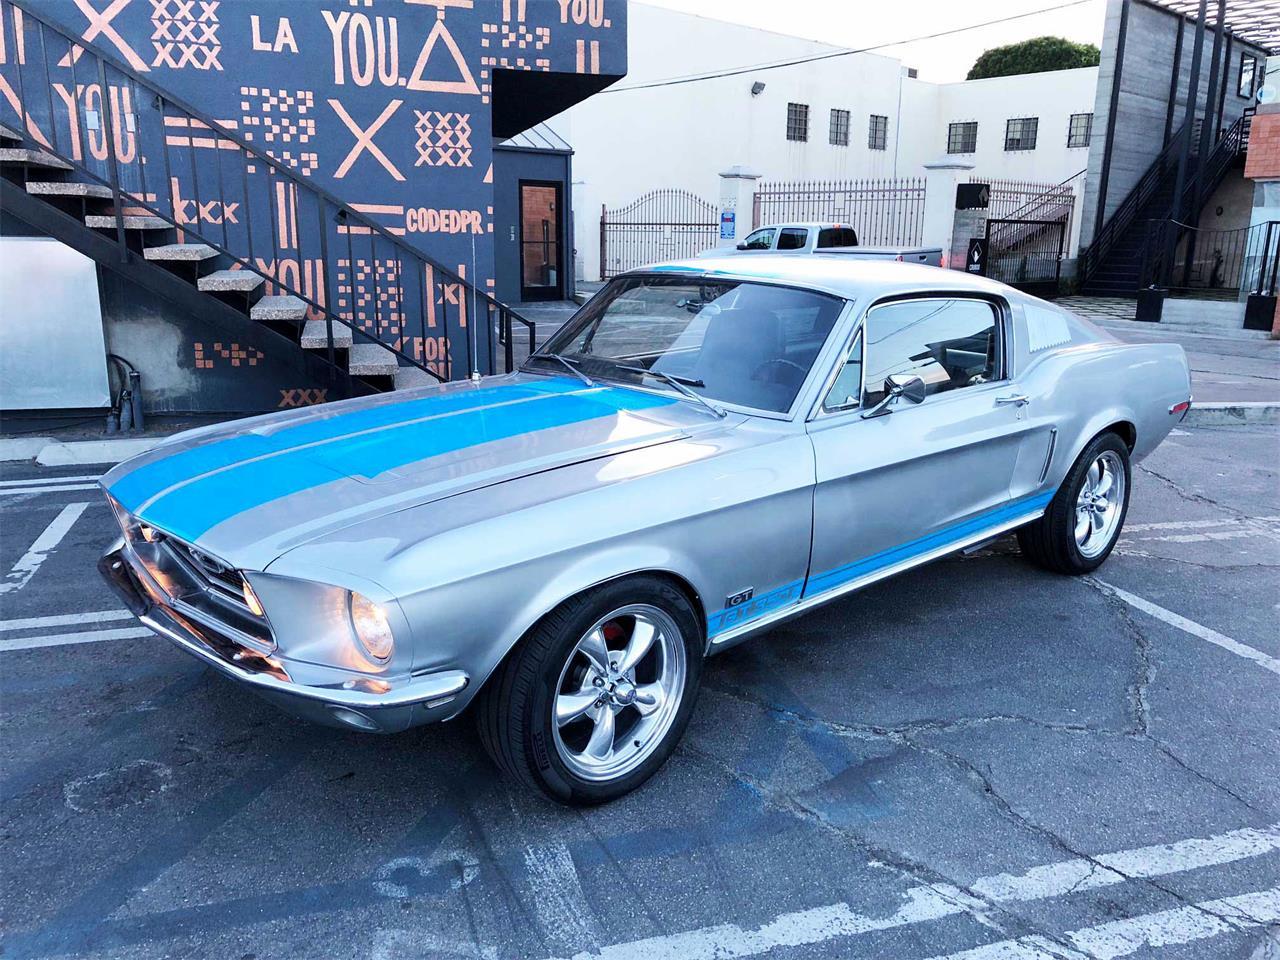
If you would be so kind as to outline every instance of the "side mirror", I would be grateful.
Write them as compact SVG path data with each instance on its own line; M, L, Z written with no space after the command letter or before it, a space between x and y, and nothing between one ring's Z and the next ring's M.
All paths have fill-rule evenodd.
M890 375L884 382L883 388L885 396L875 407L862 414L863 419L881 416L892 412L890 406L902 397L914 404L920 404L927 396L927 388L920 376L900 375Z
M893 375L886 379L884 388L887 393L895 397L901 397L916 405L920 403L927 397L927 389L923 380L919 376Z
M747 243L743 242L736 245L736 249L740 251L744 251L748 249Z

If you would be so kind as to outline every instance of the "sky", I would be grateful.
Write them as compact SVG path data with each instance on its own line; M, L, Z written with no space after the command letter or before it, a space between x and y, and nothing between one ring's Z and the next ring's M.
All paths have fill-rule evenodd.
M1066 0L841 0L643 0L650 4L852 48L893 42L1060 5ZM1085 0L1067 8L937 39L895 45L878 51L919 69L920 78L938 83L963 80L976 58L988 48L1048 34L1101 45L1105 0Z

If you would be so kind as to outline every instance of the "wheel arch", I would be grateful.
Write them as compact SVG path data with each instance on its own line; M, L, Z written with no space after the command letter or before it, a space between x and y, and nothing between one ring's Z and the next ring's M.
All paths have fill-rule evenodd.
M628 578L647 576L667 581L682 594L692 609L701 634L699 638L701 647L706 647L707 613L705 604L700 593L689 576L668 566L658 565L646 566L642 565L587 582L570 589L564 587L544 595L538 605L536 615L525 617L522 627L513 631L500 656L496 658L483 678L477 678L466 694L468 702L476 697L502 665L531 633L550 616L567 603L588 592Z

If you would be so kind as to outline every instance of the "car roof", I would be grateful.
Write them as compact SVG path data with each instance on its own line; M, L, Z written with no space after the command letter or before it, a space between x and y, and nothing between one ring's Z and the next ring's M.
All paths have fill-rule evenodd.
M863 300L908 293L939 291L1008 296L1016 292L1003 284L960 271L887 260L860 259L849 255L814 255L806 256L757 254L699 258L658 263L627 272L633 274L705 275L731 279L777 283L808 288L853 300Z

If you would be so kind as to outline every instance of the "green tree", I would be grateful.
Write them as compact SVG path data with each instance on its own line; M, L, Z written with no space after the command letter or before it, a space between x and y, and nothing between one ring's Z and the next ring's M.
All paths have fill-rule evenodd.
M987 50L977 60L966 77L970 80L1097 66L1100 59L1100 52L1097 46L1090 44L1079 44L1060 37L1045 36Z

